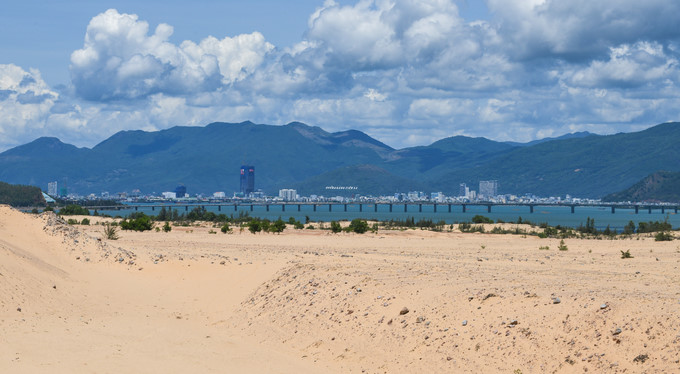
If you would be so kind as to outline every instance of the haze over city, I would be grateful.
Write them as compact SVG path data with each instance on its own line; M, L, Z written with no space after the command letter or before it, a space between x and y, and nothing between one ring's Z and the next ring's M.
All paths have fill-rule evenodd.
M436 0L430 1L308 1L289 3L266 1L131 2L63 2L5 1L0 20L0 152L42 136L55 136L68 143L90 147L121 130L158 130L180 125L199 126L215 121L279 124L300 121L332 131L356 128L395 148L422 145L453 135L482 136L501 141L525 141L583 130L603 134L635 131L680 117L679 29L675 17L680 11L680 4L670 0L650 1L460 1Z

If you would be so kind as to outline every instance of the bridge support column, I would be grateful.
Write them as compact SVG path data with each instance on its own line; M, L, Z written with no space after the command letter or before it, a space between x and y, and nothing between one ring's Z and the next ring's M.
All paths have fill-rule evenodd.
M250 206L250 211L253 211L254 209L254 207L252 203Z
M136 205L135 207L135 211L138 211L138 207Z
M437 213L437 204L434 204L434 213Z
M661 209L661 213L664 214L665 212L665 207L662 206Z
M347 204L344 204L344 211L347 212Z
M237 204L234 204L234 210L236 213L238 206Z
M530 209L530 213L534 213L534 205L529 205Z
M419 204L419 212L422 212L422 204Z
M329 212L332 212L332 204L329 203L328 209L329 207Z
M266 204L266 210L268 213L270 209L270 205L268 204Z
M487 208L488 213L491 213L491 209L492 205L487 205L488 210Z
M466 213L466 204L462 204L462 212L465 213Z
M153 205L152 207L152 211L155 211L155 207Z
M677 205L674 209L676 215L678 213L678 209Z
M615 208L613 205L611 208L611 213L614 214L615 214Z
M635 207L635 214L638 214L639 212L639 207L637 204Z
M407 212L407 208L408 204L404 204L404 212Z
M448 204L448 213L451 213L452 205L453 204Z
M573 204L571 207L571 213L574 214L575 212L575 207Z
M359 204L359 211L362 212L363 212L363 204Z
M378 206L377 202L374 206L374 212L377 212L378 210Z
M650 205L648 208L648 213L651 214L652 212L652 208Z
M315 204L313 204L313 210L315 213L317 209L317 205Z
M218 205L218 211L221 211L221 207L222 206Z
M185 206L185 211L188 211L188 206Z
M298 212L302 211L301 210L301 204L298 204L297 207Z
M285 212L286 210L286 204L282 204L282 212Z
M389 204L389 212L392 212L393 210L393 204Z

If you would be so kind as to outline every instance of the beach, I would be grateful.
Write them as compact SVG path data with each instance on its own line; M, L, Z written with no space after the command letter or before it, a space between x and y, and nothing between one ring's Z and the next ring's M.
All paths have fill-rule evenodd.
M225 234L208 222L159 232L120 231L118 240L103 239L101 223L111 219L90 216L91 225L68 225L52 214L33 215L0 206L0 372L25 373L185 373L372 373L465 372L550 373L592 372L663 373L680 371L680 241L656 242L649 234L621 240L565 239L567 250L559 251L560 240L521 235L378 229L378 233L332 233L327 230L294 230L290 225L282 234L253 233L233 227L233 233ZM633 258L622 259L621 251L629 251Z

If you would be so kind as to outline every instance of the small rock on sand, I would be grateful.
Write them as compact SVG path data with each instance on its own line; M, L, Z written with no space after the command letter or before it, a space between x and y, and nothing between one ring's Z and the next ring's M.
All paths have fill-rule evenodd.
M409 313L409 309L405 307L404 308L403 307L399 313L400 315L404 315L408 313Z

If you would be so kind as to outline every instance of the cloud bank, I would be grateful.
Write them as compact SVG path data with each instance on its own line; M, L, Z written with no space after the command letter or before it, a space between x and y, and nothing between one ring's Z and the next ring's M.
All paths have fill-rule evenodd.
M358 128L395 147L427 144L437 139L458 134L520 141L584 130L605 133L633 130L680 118L680 31L674 18L680 11L680 4L673 0L627 1L487 0L491 20L471 22L460 17L456 3L450 0L361 0L350 6L327 1L309 16L306 34L296 45L274 47L260 32L231 36L208 36L199 41L169 42L174 28L162 23L153 29L137 15L120 13L114 8L93 17L86 29L83 47L72 52L70 63L72 85L58 90L47 86L38 71L0 64L0 149L32 140L36 135L52 135L80 145L91 145L123 129L160 129L178 125L202 125L214 121L252 121L277 125L297 120L332 130Z

